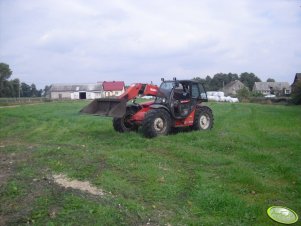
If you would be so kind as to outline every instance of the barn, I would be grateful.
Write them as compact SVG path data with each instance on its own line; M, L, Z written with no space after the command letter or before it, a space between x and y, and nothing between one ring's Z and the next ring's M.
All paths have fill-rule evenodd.
M49 95L50 99L92 99L99 98L103 97L103 88L102 83L95 83L91 84L52 84L49 91Z

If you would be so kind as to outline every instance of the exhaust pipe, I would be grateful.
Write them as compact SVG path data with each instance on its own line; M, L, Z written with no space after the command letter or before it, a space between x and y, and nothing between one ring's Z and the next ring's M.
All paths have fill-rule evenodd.
M80 110L80 113L90 114L94 115L103 116L107 116L120 118L124 116L126 112L126 108L127 100L123 99L102 98L101 98L100 99L96 99L92 101L89 105Z

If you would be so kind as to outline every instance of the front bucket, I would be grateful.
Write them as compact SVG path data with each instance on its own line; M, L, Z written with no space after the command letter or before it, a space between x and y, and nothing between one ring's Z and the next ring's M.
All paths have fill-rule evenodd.
M106 98L99 98L101 99L96 99L94 100L88 105L82 109L81 109L80 113L84 113L88 114L104 116L118 117L119 118L123 117L126 111L126 105L127 101L125 100Z

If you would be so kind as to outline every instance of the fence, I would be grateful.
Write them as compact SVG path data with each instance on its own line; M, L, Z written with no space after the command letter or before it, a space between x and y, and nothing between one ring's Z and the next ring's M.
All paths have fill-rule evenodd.
M292 104L291 99L290 97L278 97L272 98L256 97L251 97L253 98L249 98L247 102L253 103L268 104L284 104L284 105L288 104Z
M38 103L50 101L49 100L48 98L41 97L31 98L27 98L23 97L21 98L0 98L0 106L14 105L21 104L27 104Z

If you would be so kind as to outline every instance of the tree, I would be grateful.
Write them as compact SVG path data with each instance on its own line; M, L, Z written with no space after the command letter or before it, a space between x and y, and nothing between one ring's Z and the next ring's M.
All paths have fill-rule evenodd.
M237 96L240 100L240 101L244 99L246 99L250 97L250 90L249 92L248 88L245 87L243 88L239 90L238 89Z
M30 89L31 93L30 91L31 95L31 97L37 97L38 95L38 91L35 84L31 84Z
M207 83L207 80L199 77L196 77L192 79L196 80L204 85L205 89L208 90L209 88L209 83ZM46 87L45 88L46 90Z
M264 94L260 93L261 92L251 91L250 94L250 96L255 97L264 97Z
M30 86L23 82L20 85L20 81L19 79L9 80L11 81L8 80L12 74L12 72L8 64L2 63L0 63L0 97L20 97L18 96L25 97L41 97L43 89L37 90L37 89L34 83Z
M42 93L42 96L45 97L46 97L51 87L51 86L46 85ZM198 77L197 76L197 78L198 78Z
M239 78L237 74L229 73L228 74L222 73L217 73L211 78L208 74L205 79L203 79L199 77L193 78L203 83L207 91L216 91L221 89L226 85L232 81L238 80L238 78Z
M228 76L228 80L229 82L228 83L232 81L238 80L239 78L238 74L228 73L227 78Z
M214 91L220 90L221 89L226 85L232 81L234 81L238 79L238 75L237 74L229 73L228 74L222 73L218 73L213 76L214 77L210 80L209 85L209 90Z
M294 104L299 104L297 105L301 104L301 81L298 81L294 87L292 94L292 100Z
M23 82L21 84L21 88L20 93L21 97L41 97L42 95L43 90L41 89L37 90L36 85L34 84L29 85Z
M21 89L20 85L20 81L19 79L15 79L10 81L12 89L11 90L11 96L14 97L19 97L20 93L20 87Z
M31 87L27 84L23 82L21 84L21 97L30 97L31 95Z
M271 78L269 78L265 81L268 82L275 82L275 79Z
M2 63L0 63L0 97L6 97L10 96L10 92L12 88L10 82L8 80L12 74L12 73L11 69L10 69L8 64Z
M245 73L241 73L239 79L245 86L249 88L249 90L252 90L255 83L256 82L261 82L261 81L254 73L250 73L244 72Z
M9 79L12 74L12 72L10 68L9 69L9 65L4 63L0 63L0 81L3 81Z

